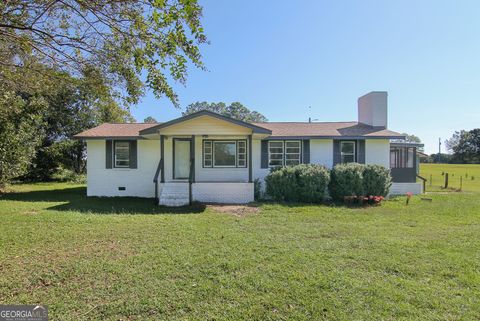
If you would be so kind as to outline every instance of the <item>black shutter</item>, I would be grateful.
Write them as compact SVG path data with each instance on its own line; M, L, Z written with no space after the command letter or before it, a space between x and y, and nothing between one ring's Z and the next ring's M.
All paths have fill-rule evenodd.
M365 140L358 140L357 143L358 152L357 155L357 162L361 164L365 164Z
M266 140L262 140L261 143L261 168L268 168L268 141Z
M341 163L340 143L340 141L338 140L333 140L333 166L337 165L337 164Z
M130 160L130 168L135 169L137 168L137 141L135 140L131 141L130 142L130 156L129 154Z
M107 169L111 169L112 167L112 161L113 157L112 153L113 149L113 141L111 140L106 140L106 145L105 143L106 149L105 148L106 162L106 167Z
M302 161L305 165L306 164L310 163L310 140L303 140L303 156Z

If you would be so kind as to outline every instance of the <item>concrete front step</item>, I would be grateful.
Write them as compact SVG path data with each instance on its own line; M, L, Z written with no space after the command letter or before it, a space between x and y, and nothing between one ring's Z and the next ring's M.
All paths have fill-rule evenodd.
M159 203L161 205L174 207L175 206L183 206L189 204L189 183L165 183L163 186L160 194Z

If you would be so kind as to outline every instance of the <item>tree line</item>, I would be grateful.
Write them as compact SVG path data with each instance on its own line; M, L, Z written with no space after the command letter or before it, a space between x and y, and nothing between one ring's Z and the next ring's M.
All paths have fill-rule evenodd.
M71 140L72 135L105 122L124 122L133 121L129 108L138 102L148 88L158 98L167 97L175 107L179 107L179 101L174 89L174 83L185 84L189 65L204 69L199 46L208 42L201 23L202 9L196 0L174 0L152 1L124 0L51 0L9 0L0 2L0 189L14 178L42 180L51 178L53 173L62 166L80 174L85 168L85 148L82 142Z
M152 91L156 98L166 97L176 107L181 106L173 85L186 83L188 69L192 67L205 69L200 52L200 46L208 43L201 21L202 8L196 0L172 0L154 1L120 0L99 1L69 0L10 0L0 2L0 189L13 180L50 180L59 170L81 175L85 170L85 143L71 139L73 135L106 122L135 122L129 109L137 103L147 90ZM222 114L247 121L265 121L263 115L251 111L240 103L233 104L197 102L188 106L183 114L203 109L213 110ZM157 122L153 117L146 117L145 122Z

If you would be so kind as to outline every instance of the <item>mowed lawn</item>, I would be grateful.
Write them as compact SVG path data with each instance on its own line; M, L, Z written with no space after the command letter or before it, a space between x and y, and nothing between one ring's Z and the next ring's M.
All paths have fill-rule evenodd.
M462 187L462 191L476 192L480 192L480 164L420 164L420 175L428 180L426 187L426 191L441 191L444 186L445 180L445 173L449 173L449 187L455 189Z
M263 204L246 212L225 213L209 207L198 206L191 208L171 210L154 207L152 200L131 198L123 199L86 198L84 186L54 183L14 186L15 192L0 196L0 304L48 304L51 320L138 320L181 319L270 320L289 319L320 320L465 320L480 319L480 193L435 193L425 196L432 198L431 202L414 197L408 207L403 197L391 200L381 206L365 209L324 206Z

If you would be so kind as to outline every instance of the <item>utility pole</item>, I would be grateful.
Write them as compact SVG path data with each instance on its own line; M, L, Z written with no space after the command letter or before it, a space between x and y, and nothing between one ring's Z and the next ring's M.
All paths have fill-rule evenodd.
M439 136L438 147L438 163L442 162L441 161L441 139Z

